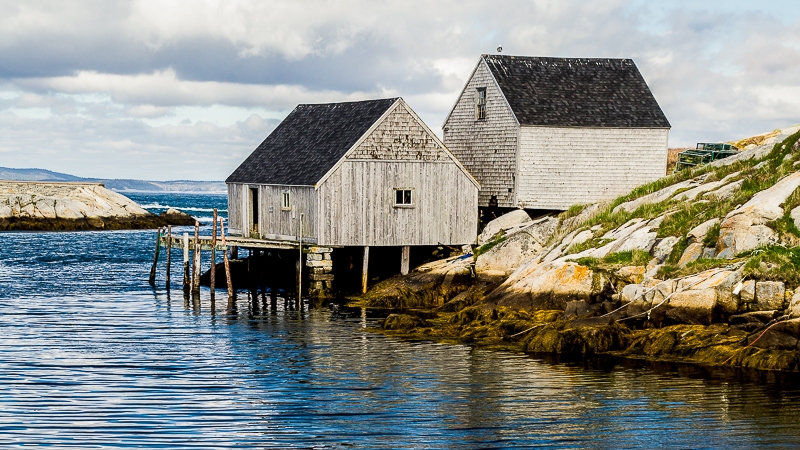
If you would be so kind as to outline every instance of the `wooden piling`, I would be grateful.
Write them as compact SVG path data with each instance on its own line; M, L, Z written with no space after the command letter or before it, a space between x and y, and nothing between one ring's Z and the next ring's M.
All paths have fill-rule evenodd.
M362 293L366 293L368 285L368 276L369 254L369 247L365 245L363 254L362 275Z
M406 276L409 272L410 260L410 246L402 246L401 265L401 274Z
M224 219L219 218L223 225L221 226L222 234L222 244L225 249L224 252L224 264L226 276L226 280L228 289L229 304L232 299L233 299L234 295L233 285L232 284L230 268L228 254L226 243L226 239L224 231Z
M201 251L199 239L199 230L200 224L198 220L195 223L194 248L192 274L192 293L199 293L200 289Z
M172 234L171 225L167 226L166 251L166 288L169 292L170 289L171 277L171 260L172 238Z
M302 239L303 221L304 215L302 212L300 215L299 222L298 237L299 257L297 265L297 297L298 301L301 301L302 295L302 261L303 257L302 244Z
M161 243L160 242L162 232L162 228L161 230L160 226L157 232L156 245L154 253L154 259L151 268L149 276L149 283L153 286L155 285L156 273L157 264L159 256Z
M217 231L217 226L218 212L215 207L213 210L212 237L211 242L211 258L210 281L210 294L212 301L215 297L215 276L216 268L215 270L216 253Z
M183 288L185 292L189 291L190 284L189 265L189 234L186 232L184 232L183 237L183 263L184 267L183 280Z

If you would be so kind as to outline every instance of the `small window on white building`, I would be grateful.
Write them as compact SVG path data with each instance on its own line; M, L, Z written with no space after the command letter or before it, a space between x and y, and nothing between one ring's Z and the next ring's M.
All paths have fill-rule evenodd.
M413 207L413 189L405 188L395 188L395 207Z
M281 210L286 211L288 211L292 209L291 192L288 190L283 190L281 196Z
M476 94L476 120L482 120L486 119L486 88L484 87L482 88L478 88Z

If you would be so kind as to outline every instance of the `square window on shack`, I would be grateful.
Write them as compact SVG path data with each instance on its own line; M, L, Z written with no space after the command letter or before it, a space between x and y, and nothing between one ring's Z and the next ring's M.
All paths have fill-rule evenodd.
M281 203L281 210L282 210L286 211L291 210L291 195L290 191L286 190L284 190L283 192L282 190Z
M395 189L395 206L404 206L408 207L413 205L412 199L412 195L413 189Z

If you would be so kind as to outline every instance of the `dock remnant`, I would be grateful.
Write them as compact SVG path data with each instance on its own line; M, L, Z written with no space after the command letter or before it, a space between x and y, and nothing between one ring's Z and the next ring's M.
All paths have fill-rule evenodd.
M149 278L149 283L154 286L155 284L157 263L159 258L160 242L162 235L162 230L159 226L157 233L156 245L154 255L154 259L151 268Z
M166 261L166 272L165 279L166 288L169 292L171 281L171 259L172 237L172 226L168 224L167 228L167 232Z
M196 221L195 224L193 264L192 269L192 294L199 294L200 288L201 259L201 251L199 243L199 221Z
M184 232L182 241L183 247L183 262L184 266L183 281L183 289L185 293L189 292L190 285L189 274L189 236L187 232Z
M210 282L210 294L212 301L215 297L215 290L216 256L217 230L217 223L218 215L217 208L213 208L212 234L211 259Z

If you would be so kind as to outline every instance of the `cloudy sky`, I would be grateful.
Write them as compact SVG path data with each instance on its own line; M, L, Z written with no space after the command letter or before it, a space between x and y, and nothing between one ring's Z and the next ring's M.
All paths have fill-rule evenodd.
M0 0L0 166L44 168L86 177L223 180L297 103L327 102L402 96L436 132L482 53L492 53L501 44L506 55L633 58L672 125L670 147L687 146L699 141L731 140L800 123L800 1L680 0L380 1L376 0L292 1L227 0L223 1L34 1Z

